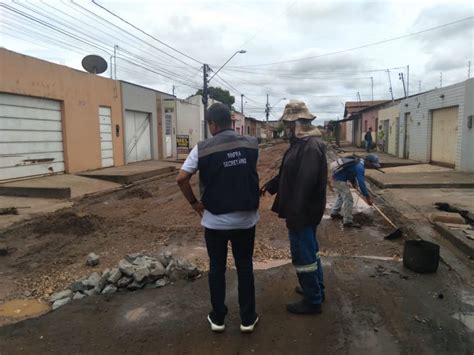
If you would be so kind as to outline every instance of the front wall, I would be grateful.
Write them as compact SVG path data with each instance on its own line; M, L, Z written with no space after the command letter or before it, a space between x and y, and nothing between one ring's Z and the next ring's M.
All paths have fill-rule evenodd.
M106 106L111 107L112 115L112 127L119 125L122 131L122 117L120 85L115 81L23 55L4 49L0 49L0 92L46 98L62 101L63 117L63 131L66 171L71 173L102 168L99 116L99 106ZM113 137L114 161L115 166L123 165L123 146L122 137L117 137L114 133Z
M398 132L398 120L400 113L400 105L398 104L388 108L380 110L378 113L379 120L379 124L385 120L389 120L389 127L388 148L388 153L393 155L397 155L398 139L399 141Z
M457 142L460 142L462 133L464 129L463 125L464 109L465 81L451 86L431 91L426 93L402 100L400 107L400 118L399 145L398 156L403 157L404 138L406 129L404 119L405 113L410 113L412 120L409 133L410 139L409 155L410 159L428 163L431 159L431 143L432 121L431 111L454 106L458 106L458 127L462 127L458 131ZM460 169L461 151L461 145L457 143L456 154L456 169ZM461 153L472 156L472 153L463 150ZM440 97L444 94L444 98Z
M200 138L200 106L185 100L177 100L176 103L177 119L178 135L189 135L189 144L191 149L199 142Z

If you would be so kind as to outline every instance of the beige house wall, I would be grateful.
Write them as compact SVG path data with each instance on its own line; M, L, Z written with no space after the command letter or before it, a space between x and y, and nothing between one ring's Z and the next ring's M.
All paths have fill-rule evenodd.
M379 110L378 115L379 121L379 125L382 125L382 121L389 120L389 125L388 146L388 153L390 154L397 155L398 153L397 144L398 146L398 121L400 113L400 104L395 105L385 109Z
M124 165L123 154L123 135L120 84L116 81L80 71L24 55L4 49L0 49L0 92L58 100L62 102L62 117L64 148L66 172L71 173L101 168L101 153L99 117L99 106L111 107L114 159L114 166ZM119 129L119 135L116 134L116 125Z

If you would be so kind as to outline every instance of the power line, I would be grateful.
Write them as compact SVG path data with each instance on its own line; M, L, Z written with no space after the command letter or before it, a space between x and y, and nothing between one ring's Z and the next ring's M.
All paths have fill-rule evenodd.
M151 35L133 24L121 17L105 7L99 4L96 0L92 0L93 4L99 7L113 16L119 19L133 28L151 38L177 53L178 53L189 59L190 59L199 64L202 65L203 63L196 59L190 56L171 46L152 35Z
M460 23L469 20L473 20L474 16L469 17L465 18L441 25L423 30L411 33L405 35L399 36L384 40L347 49L328 53L296 59L267 63L258 64L242 66L233 66L236 67L251 67L268 66L280 64L290 63L319 58L347 52L381 44L382 44L420 34L450 26L454 24Z

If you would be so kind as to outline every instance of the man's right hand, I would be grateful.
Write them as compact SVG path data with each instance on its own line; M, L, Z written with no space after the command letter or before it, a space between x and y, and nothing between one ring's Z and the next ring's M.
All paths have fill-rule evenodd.
M261 187L260 192L260 196L264 196L267 191L266 185L265 185Z

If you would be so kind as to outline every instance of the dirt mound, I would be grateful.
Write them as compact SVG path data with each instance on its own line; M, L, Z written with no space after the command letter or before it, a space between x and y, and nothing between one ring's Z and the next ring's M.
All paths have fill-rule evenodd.
M126 191L123 195L119 197L119 200L129 199L134 198L145 199L153 197L153 194L150 192L141 188L136 188L134 189L130 189Z
M30 224L33 232L40 234L71 234L79 236L87 235L92 233L98 229L103 221L103 218L93 215L87 215L81 216L71 211L57 213L43 217Z
M360 224L364 226L372 226L374 223L373 217L370 215L366 213L360 212L353 214L353 218L354 222Z

